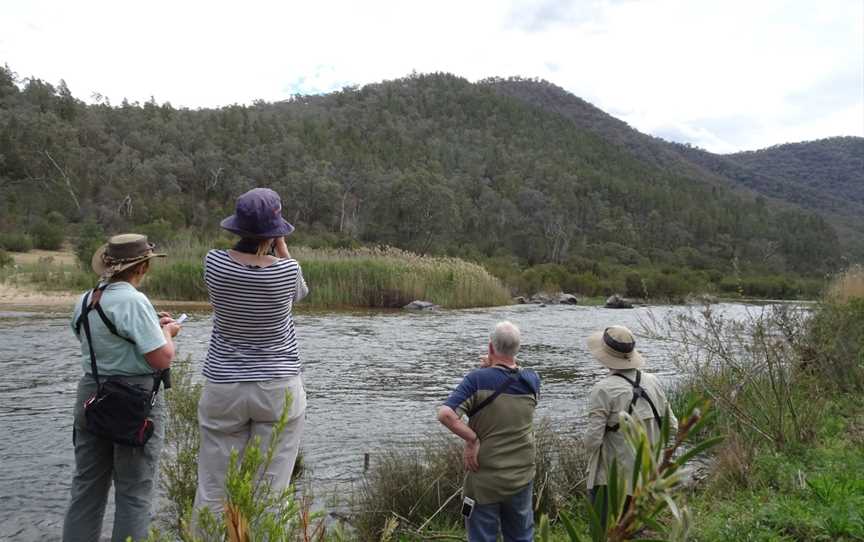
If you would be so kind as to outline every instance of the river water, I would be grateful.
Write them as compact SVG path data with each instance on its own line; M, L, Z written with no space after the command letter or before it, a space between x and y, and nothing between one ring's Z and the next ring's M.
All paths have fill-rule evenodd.
M508 319L522 327L521 365L535 369L543 379L538 417L548 416L562 432L577 433L582 423L587 390L605 370L589 356L584 340L592 331L619 323L637 331L650 310L659 319L680 308L658 306L617 311L597 307L520 305L500 308L433 312L297 313L296 320L308 398L307 424L302 448L313 488L331 488L361 477L364 455L391 446L402 446L418 437L442 430L435 420L435 409L486 350L489 332L497 321ZM71 406L81 369L78 343L68 325L68 314L16 311L0 312L0 467L0 540L58 540L73 469ZM190 355L199 376L212 324L210 313L193 314L178 339L182 358ZM669 344L644 339L637 345L646 357L646 370L665 376L671 386L677 375L668 353ZM723 305L732 316L747 309L742 305ZM106 515L106 533L113 515L110 501Z

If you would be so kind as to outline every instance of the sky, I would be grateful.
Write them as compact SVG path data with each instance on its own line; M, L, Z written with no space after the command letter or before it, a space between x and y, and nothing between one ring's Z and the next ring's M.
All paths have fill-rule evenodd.
M302 1L108 1L0 0L0 64L6 64L22 78L35 77L57 84L63 78L75 96L92 103L99 94L114 102L149 100L191 108L287 99L290 95L319 93L406 76L412 72L450 72L474 81L493 76L540 77L558 85L646 133L720 153L757 149L777 144L844 135L864 136L864 0L570 0Z

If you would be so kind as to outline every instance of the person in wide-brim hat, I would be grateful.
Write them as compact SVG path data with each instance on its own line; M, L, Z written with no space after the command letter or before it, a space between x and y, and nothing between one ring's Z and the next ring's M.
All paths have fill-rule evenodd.
M145 261L159 257L166 257L166 254L154 252L155 244L149 242L147 236L139 234L120 234L112 237L104 244L95 251L91 260L91 266L94 272L102 278L107 279Z
M620 430L622 412L642 424L652 445L656 444L662 435L661 425L668 408L669 434L676 435L678 422L671 410L662 385L655 375L638 370L644 365L644 359L636 347L635 337L629 329L623 326L614 325L592 334L587 340L588 349L594 358L609 370L608 374L599 379L592 387L588 395L587 416L583 437L583 447L588 457L586 485L592 500L599 494L600 488L608 484L607 474L617 460L618 471L627 483L625 488L626 500L633 494L632 479L632 470L635 459L635 451ZM605 509L601 506L601 515L605 515Z
M587 340L587 345L590 352L598 361L609 369L620 370L637 369L643 366L644 360L642 356L635 347L635 340L631 331L623 326L612 326L602 331L594 332Z
M241 195L236 202L235 213L220 222L220 226L228 231L247 239L269 239L281 237L291 234L294 230L294 226L287 222L281 215L282 208L281 199L276 192L268 188L254 188Z
M176 353L175 338L181 327L168 313L158 313L146 295L138 289L149 270L151 259L166 256L156 251L145 235L128 233L113 236L93 254L90 266L99 277L97 285L80 296L73 306L71 328L80 343L78 358L83 374L78 380L72 411L72 421L75 437L72 441L75 468L68 504L63 522L62 540L98 540L103 530L104 513L110 490L114 492L116 504L112 540L145 539L149 533L152 506L157 497L158 467L163 446L166 417L163 395L158 393L164 371L170 367ZM151 392L148 420L154 432L138 446L129 446L90 429L85 404L93 404L95 395L108 379ZM130 403L129 409L139 408Z
M196 514L205 507L217 512L223 508L225 500L225 481L233 449L242 449L255 438L268 441L286 407L291 416L280 425L279 443L272 448L273 460L267 474L269 487L276 493L289 489L305 426L306 392L303 384L301 359L293 315L293 306L309 293L300 263L290 255L285 239L295 228L282 217L282 203L278 192L260 186L242 194L236 199L235 213L221 221L221 227L241 237L231 249L211 249L204 258L204 280L214 315L210 341L203 365L204 386L197 410L201 442L198 459L198 474L194 508ZM256 405L255 415L251 417L245 405ZM230 394L231 402L225 402L226 393Z

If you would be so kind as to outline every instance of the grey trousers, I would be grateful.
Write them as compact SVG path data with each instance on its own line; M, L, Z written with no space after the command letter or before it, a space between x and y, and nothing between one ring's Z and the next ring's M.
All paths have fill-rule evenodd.
M290 485L291 476L298 453L305 422L306 394L300 375L291 378L257 382L217 383L207 381L198 407L198 414L201 438L198 467L198 482L195 500L195 509L209 508L217 517L222 513L225 494L225 478L232 449L236 449L241 455L253 437L259 436L261 440L261 449L266 451L275 424L279 419L284 405L286 392L291 392L292 398L289 419L272 462L264 474L269 477L273 491L282 491Z
M85 427L83 404L96 390L96 383L90 375L85 375L79 380L74 413L73 438L75 457L75 474L72 482L70 503L64 519L63 542L94 542L100 539L104 514L110 488L113 481L115 492L115 509L112 542L123 542L129 537L136 541L146 538L152 517L152 508L157 482L159 458L164 438L163 405L161 392L151 412L151 417L154 421L154 433L144 447L133 447L117 444L88 432ZM126 377L128 382L151 388L152 376Z

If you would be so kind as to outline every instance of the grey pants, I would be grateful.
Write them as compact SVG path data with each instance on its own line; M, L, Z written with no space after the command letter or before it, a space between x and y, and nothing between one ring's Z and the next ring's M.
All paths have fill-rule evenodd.
M96 383L90 375L86 375L79 381L74 411L73 438L76 468L72 484L70 501L64 521L63 542L94 542L100 539L104 514L110 487L113 481L115 492L115 509L112 542L123 542L129 537L136 541L147 537L152 515L152 505L156 487L159 459L164 437L163 406L160 393L151 413L155 428L152 436L144 447L133 447L117 444L89 433L85 428L83 404L96 390ZM150 389L152 383L152 376L125 378L131 383Z
M279 420L285 401L286 391L292 394L292 402L288 422L279 442L279 446L265 475L269 477L274 491L282 491L290 485L291 476L298 453L305 422L306 394L300 375L285 379L257 382L220 383L206 382L198 408L201 441L198 466L198 483L195 501L196 511L206 507L218 516L223 511L225 492L225 478L232 448L242 454L249 442L256 436L260 437L262 451L266 450L275 423Z

